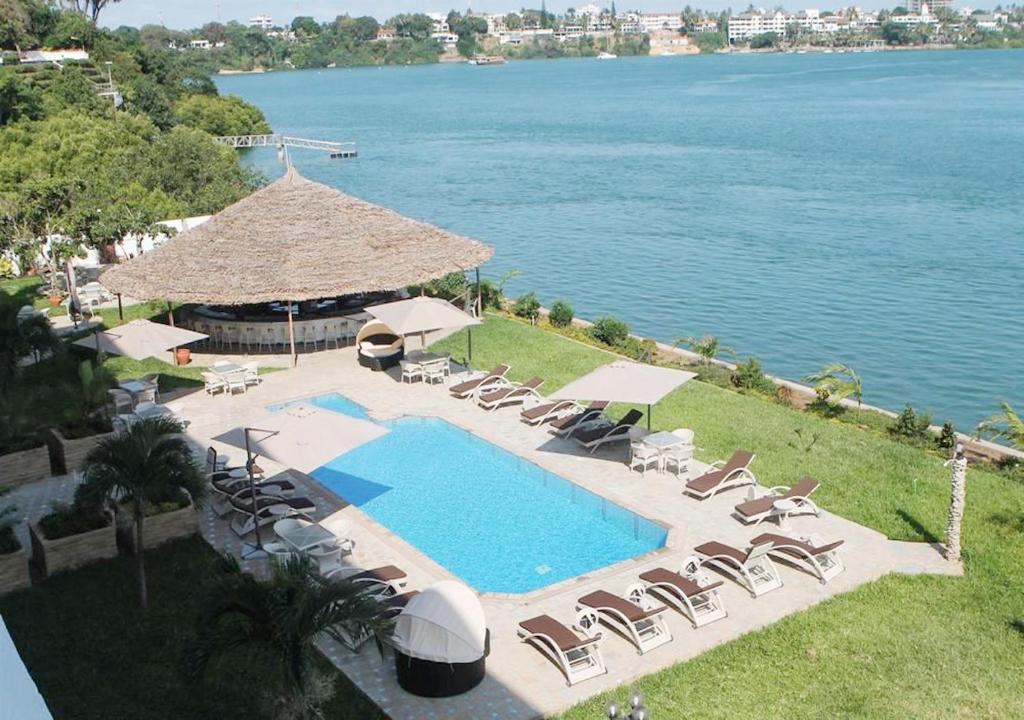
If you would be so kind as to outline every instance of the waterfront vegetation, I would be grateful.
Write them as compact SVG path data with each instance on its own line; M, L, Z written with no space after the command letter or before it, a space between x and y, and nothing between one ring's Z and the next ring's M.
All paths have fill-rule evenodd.
M968 472L964 578L890 575L637 682L655 716L675 717L680 708L699 708L701 718L764 714L766 698L770 698L772 716L802 718L849 716L880 717L1021 717L1024 697L1018 674L1024 665L1024 604L1024 485L973 464ZM265 686L275 674L264 663L215 665L202 685L187 685L177 660L191 633L197 607L194 589L209 579L215 554L204 542L194 538L154 550L146 556L152 602L144 616L134 600L132 561L122 557L53 578L44 585L0 599L0 609L40 688L59 718L101 718L114 706L130 717L250 717L266 710L246 689L246 678ZM816 498L827 509L898 539L932 543L943 540L950 479L939 452L891 440L887 434L709 383L694 380L654 408L655 429L693 428L701 460L719 459L739 447L757 451L755 468L763 484L790 483L807 473L823 481ZM475 364L482 367L509 361L516 380L539 374L552 390L609 361L610 352L510 317L491 315L473 332ZM333 674L338 693L326 708L328 716L381 718L338 673ZM599 718L608 697L602 695L564 714L565 720ZM467 339L461 332L434 347L463 356Z

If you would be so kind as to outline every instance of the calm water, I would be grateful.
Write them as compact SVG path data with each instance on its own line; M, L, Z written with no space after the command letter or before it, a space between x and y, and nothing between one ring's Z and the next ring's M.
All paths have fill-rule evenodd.
M440 419L408 417L384 423L391 432L341 456L312 472L312 476L474 587L485 592L524 593L663 547L667 535L663 528ZM366 418L364 410L343 396L335 394L315 398L313 404L334 411Z
M612 313L626 318L637 332L668 340L683 335L713 333L743 353L756 354L776 374L797 378L837 359L860 369L869 402L896 408L909 401L968 428L1004 398L1024 407L1024 272L1024 52L875 53L520 62L490 69L460 66L310 71L218 79L220 86L260 105L277 131L315 138L358 141L360 158L349 163L298 150L294 161L307 176L494 245L498 252L484 272L494 277L513 267L524 271L508 291L536 290L545 302L565 297L583 318ZM248 156L274 178L282 171L271 150Z

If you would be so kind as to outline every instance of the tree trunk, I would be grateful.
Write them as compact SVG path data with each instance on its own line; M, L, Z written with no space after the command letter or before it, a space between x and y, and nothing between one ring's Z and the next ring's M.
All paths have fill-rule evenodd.
M946 553L946 558L951 561L961 561L961 529L965 506L967 460L962 453L958 453L951 462L952 467L951 484L951 498L948 517Z
M145 574L144 555L144 519L145 517L143 503L139 500L135 500L135 507L136 535L136 545L137 573L139 597L141 606L145 611L148 607L148 599L147 586Z

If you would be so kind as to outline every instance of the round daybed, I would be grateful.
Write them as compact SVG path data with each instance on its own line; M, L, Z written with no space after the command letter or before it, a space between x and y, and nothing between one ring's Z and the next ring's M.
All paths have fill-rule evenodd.
M393 643L399 685L408 692L425 697L447 697L466 692L480 683L485 676L485 659L489 651L489 636L483 609L476 595L466 585L453 581L442 581L414 596L396 619Z
M398 365L400 361L404 356L404 341L402 337L397 335L385 324L379 320L370 320L361 327L356 336L356 341L358 348L358 363L375 371L381 371Z

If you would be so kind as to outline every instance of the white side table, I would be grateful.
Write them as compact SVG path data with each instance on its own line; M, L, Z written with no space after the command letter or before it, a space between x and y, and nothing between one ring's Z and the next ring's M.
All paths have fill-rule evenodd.
M797 504L792 500L783 498L776 500L773 504L773 513L778 519L779 530L783 530L786 528L789 515L797 509Z

